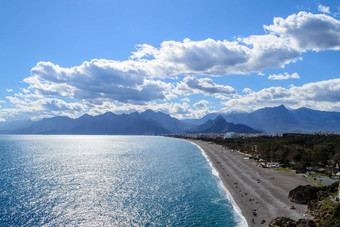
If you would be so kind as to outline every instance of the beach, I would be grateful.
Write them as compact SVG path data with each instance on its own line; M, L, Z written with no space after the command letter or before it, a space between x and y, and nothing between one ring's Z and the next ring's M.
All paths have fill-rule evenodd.
M242 214L247 221L249 226L265 226L272 220L277 217L285 216L297 220L297 219L309 217L304 215L307 210L307 205L298 204L291 202L288 198L289 191L300 185L304 185L311 184L305 176L298 175L293 172L281 172L266 168L259 167L256 161L243 159L247 156L239 152L226 149L219 145L197 140L188 140L199 146L205 153L215 169L216 169L224 185L231 195L236 204L240 209ZM291 209L293 205L295 209Z

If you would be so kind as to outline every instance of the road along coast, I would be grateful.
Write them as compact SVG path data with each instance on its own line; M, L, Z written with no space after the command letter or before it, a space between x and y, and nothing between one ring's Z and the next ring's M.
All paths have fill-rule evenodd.
M294 219L307 218L304 215L307 210L307 206L291 202L288 198L289 191L300 185L304 185L311 184L306 177L290 172L281 172L270 169L259 167L255 161L245 160L245 155L239 152L233 151L226 149L219 145L197 140L188 140L199 146L205 153L215 169L217 170L224 185L227 188L237 205L241 210L242 214L246 219L249 226L265 226L272 220L277 217L285 216Z

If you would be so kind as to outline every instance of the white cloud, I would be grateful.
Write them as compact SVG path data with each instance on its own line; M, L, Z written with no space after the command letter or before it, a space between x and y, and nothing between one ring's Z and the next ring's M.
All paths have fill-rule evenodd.
M273 34L265 35L251 36L247 38L241 38L236 41L218 40L208 39L201 41L192 41L186 38L183 42L171 41L164 41L159 49L152 48L148 45L139 49L131 55L132 60L136 58L139 64L144 64L150 77L172 77L178 75L190 75L194 76L201 75L222 76L232 74L249 74L254 72L261 73L262 70L275 67L282 67L287 64L298 60L300 56L301 52L288 37L281 37ZM144 55L149 58L144 59Z
M286 72L283 74L275 74L269 75L268 79L273 80L280 80L295 79L300 79L300 78L299 74L295 72L291 74L289 74Z
M147 44L138 45L136 50L128 60L122 61L99 59L95 59L77 66L66 68L50 62L39 62L31 71L31 75L23 80L28 84L28 88L22 88L21 92L7 98L12 104L11 108L1 109L0 118L8 118L5 116L24 116L24 112L31 117L36 110L36 116L65 115L74 116L90 109L95 113L100 113L109 109L118 111L151 108L155 110L164 110L179 118L201 116L206 110L192 109L186 100L182 100L183 103L171 103L172 99L191 94L202 94L225 100L227 106L234 105L241 108L247 108L256 106L286 103L297 106L304 104L314 106L339 109L329 98L337 99L339 93L331 93L332 89L337 91L337 87L325 87L324 93L317 88L318 96L308 92L314 86L324 84L320 82L299 87L285 88L273 87L254 92L249 89L243 89L244 95L238 95L234 88L227 85L217 84L207 76L222 76L234 74L248 75L254 73L261 75L263 70L270 68L283 68L288 64L301 60L301 54L307 51L340 50L340 21L328 15L300 12L284 18L274 18L273 24L264 26L265 34L239 38L233 41L208 39L199 41L194 41L187 39L180 41L165 41L157 48ZM298 73L278 75L270 75L268 79L279 79L298 78ZM166 78L172 79L183 75L187 76L175 85L160 80Z
M8 99L10 107L0 109L0 117L8 120L23 119L40 119L44 117L62 116L77 117L81 113L87 110L86 105L79 102L67 102L63 100L56 98L47 98L40 94L36 93L27 94L23 93L17 93L12 96L5 97Z
M142 69L136 66L138 62L129 61L121 62L101 59L100 61L96 59L89 62L84 62L82 65L69 68L64 68L49 62L39 62L31 71L32 76L23 80L30 85L29 89L38 91L44 95L51 95L71 98L88 102L118 101L124 103L131 103L142 104L148 101L155 100L162 100L166 99L166 93L171 90L172 85L158 80L152 80L146 79L147 73Z
M293 108L307 107L320 110L325 110L340 111L340 79L333 79L324 81L309 83L299 86L293 86L289 88L277 87L272 87L263 89L257 92L254 92L233 98L223 103L226 107L231 108L248 111L251 110L269 106L275 106L283 104Z
M189 104L190 100L187 96L186 98L181 99L181 101L186 102L188 102Z
M324 6L320 4L318 6L318 11L329 14L332 13L330 11L330 7Z
M155 57L156 61L164 62L168 65L172 65L174 70L173 74L201 74L218 75L225 74L229 72L236 72L233 68L240 64L248 61L250 56L249 53L249 48L236 42L222 41L216 41L212 39L208 39L201 41L193 41L186 39L182 42L170 41L166 41L161 44L161 47Z
M242 91L242 93L246 93L249 94L254 92L249 88L244 88Z
M251 52L251 57L246 64L239 65L240 69L246 74L253 72L257 72L261 74L261 71L268 68L276 68L280 67L283 68L287 64L294 62L300 59L301 52L291 40L287 37L279 37L273 34L261 35L251 36L240 40L247 45L252 47Z
M315 14L304 12L300 12L297 14L292 14L285 19L280 17L274 18L272 25L265 25L264 28L270 34L259 35L255 35L243 38L239 38L234 41L208 39L200 41L193 41L187 38L183 42L173 41L163 41L159 49L145 44L139 45L137 51L132 54L131 59L137 59L138 63L145 65L144 69L149 73L151 77L170 77L178 75L190 75L194 76L201 75L222 76L232 74L250 74L255 72L260 74L264 69L282 67L290 63L295 62L300 59L303 52L310 50L336 50L340 49L340 22L330 16L322 14Z
M281 37L285 37L291 40L298 48L299 46L301 52L308 50L313 50L317 51L326 50L340 50L340 21L335 19L330 16L322 14L315 14L304 12L299 12L298 14L294 14L289 16L285 19L278 17L274 18L274 25L264 26L267 31L274 35L278 35Z
M184 75L205 75L220 76L232 74L250 74L255 72L261 74L262 70L270 68L284 67L285 65L301 59L301 54L306 51L311 50L321 51L322 50L336 50L340 49L340 21L335 19L330 16L322 14L315 14L304 12L300 12L297 14L292 14L285 19L280 17L274 18L272 25L265 25L264 28L270 34L256 35L238 39L234 41L208 39L200 41L193 41L187 38L183 42L171 41L164 41L159 49L153 47L148 45L141 45L137 51L133 53L133 57L138 56L139 61L145 63L153 74L153 77ZM143 59L144 55L149 58Z
M230 99L230 96L227 96L219 94L215 94L214 97L214 98L222 100L226 100Z
M81 65L68 68L64 68L49 62L39 62L31 71L32 75L23 81L30 83L30 90L38 89L42 94L73 98L78 100L99 101L113 100L125 103L143 103L154 100L162 100L174 98L169 92L171 85L160 81L155 81L155 78L173 78L179 75L202 76L202 75L221 76L232 74L250 74L255 72L260 74L264 69L281 67L301 59L301 53L310 50L340 50L340 21L327 15L302 12L291 15L286 18L274 18L274 23L263 28L271 34L255 35L233 41L208 39L200 41L193 41L187 38L183 42L171 41L163 41L159 49L147 44L138 45L136 52L133 52L129 60L123 61L96 59L89 62L85 62ZM206 79L204 86L194 88L207 94L232 92L232 88L223 87L218 88Z
M141 44L136 46L137 51L131 53L133 54L130 57L130 59L140 59L153 56L157 54L158 52L157 48L154 47L150 45L146 44Z
M209 102L205 100L201 100L201 101L195 103L193 106L198 109L207 109L208 108L207 104L208 106Z
M188 95L202 93L208 95L222 94L227 95L231 95L236 93L236 91L231 87L227 85L223 85L215 84L212 79L208 78L202 78L198 79L192 76L188 76L190 77L186 77L179 83L178 83L176 88L174 91L175 93L183 95Z
M6 89L7 92L13 92L13 89Z

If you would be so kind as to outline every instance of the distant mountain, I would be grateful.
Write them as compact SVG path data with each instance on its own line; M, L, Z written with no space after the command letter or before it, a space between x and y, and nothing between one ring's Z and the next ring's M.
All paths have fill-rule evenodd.
M196 119L185 119L181 121L183 122L194 125L200 125L208 121L208 120L212 120L221 115L222 116L226 116L222 113L210 113L206 115L202 118Z
M160 124L156 121L151 119L144 119L139 113L123 114L119 115L108 112L102 115L94 116L84 115L76 119L72 119L67 117L60 117L46 118L34 123L26 128L14 130L10 133L21 134L98 134L121 135L131 135L136 134L140 135L163 134L167 134L171 132L167 130Z
M0 134L96 134L125 135L139 134L137 135L192 133L223 133L232 131L238 133L253 133L261 131L268 133L296 132L307 133L322 131L331 131L340 132L340 113L336 112L321 111L313 110L308 108L292 109L288 109L282 105L280 106L263 108L250 113L229 113L223 114L215 113L211 113L200 119L193 119L179 120L161 112L155 112L151 110L147 110L141 113L135 112L128 114L115 114L110 112L97 116L93 116L86 114L78 118L74 119L62 116L50 118L46 118L39 121L0 122Z
M251 113L243 114L235 114L227 116L226 119L232 122L237 123L241 123L249 125L251 127L256 128L263 131L271 133L280 132L284 132L293 131L297 130L296 126L300 123L295 119L290 110L286 109L283 105L277 107L269 107L257 110Z
M225 120L223 116L219 115L213 120L209 120L206 122L189 131L189 133L224 133L228 132L243 133L260 133L260 131L251 128L243 124L238 124L230 123Z
M325 131L329 130L330 131L340 132L340 112L319 111L307 108L298 108L300 109L293 110L291 111L296 120L300 122L300 128L304 128L305 130L312 131L321 131L319 130Z
M204 123L209 120L212 120L219 116L223 116L225 118L229 115L234 114L238 114L247 113L243 111L231 111L227 113L216 112L210 113L206 115L202 118L196 119L184 119L181 121L192 125L199 125Z
M139 115L146 120L153 120L159 123L163 128L172 133L181 133L191 129L195 126L191 124L183 122L175 118L174 118L167 114L160 112L155 112L149 109Z
M11 128L10 125L3 129L0 133L21 134L95 134L130 135L134 134L143 135L159 134L182 133L194 127L192 125L188 124L161 112L155 112L151 110L140 113L136 112L128 114L122 114L118 115L110 112L97 116L93 116L86 114L78 118L74 119L62 116L58 117L46 118L36 122L30 122L30 124L22 124L22 127Z
M14 130L15 133L24 134L57 134L61 133L65 131L69 131L72 128L74 120L68 117L60 116L61 117L45 118L39 121L33 123L28 127L23 128Z
M158 123L152 120L146 120L142 119L138 113L125 114L117 115L109 112L102 115L96 116L83 116L77 119L76 120L76 127L73 127L72 134L107 134L120 135L143 134L165 134L170 132L165 129Z
M340 132L340 113L336 112L321 111L313 110L308 108L292 109L294 110L288 109L283 105L275 107L268 107L260 109L250 113L222 114L223 117L229 122L248 125L248 126L267 133L297 132L308 133L322 131L331 131ZM214 114L207 114L203 119L207 120L210 119L214 119Z

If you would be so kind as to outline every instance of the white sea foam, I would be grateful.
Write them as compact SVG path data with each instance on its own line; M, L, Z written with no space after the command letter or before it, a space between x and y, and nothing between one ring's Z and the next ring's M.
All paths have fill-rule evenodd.
M242 212L240 208L238 206L231 194L225 186L222 181L219 173L213 165L208 156L202 148L198 145L192 142L185 140L196 146L201 150L202 154L206 159L211 167L212 171L212 174L216 176L219 180L219 184L222 188L226 197L231 203L233 207L236 214L236 220L238 224L238 226L243 227L248 227L248 224L245 218L242 214Z

